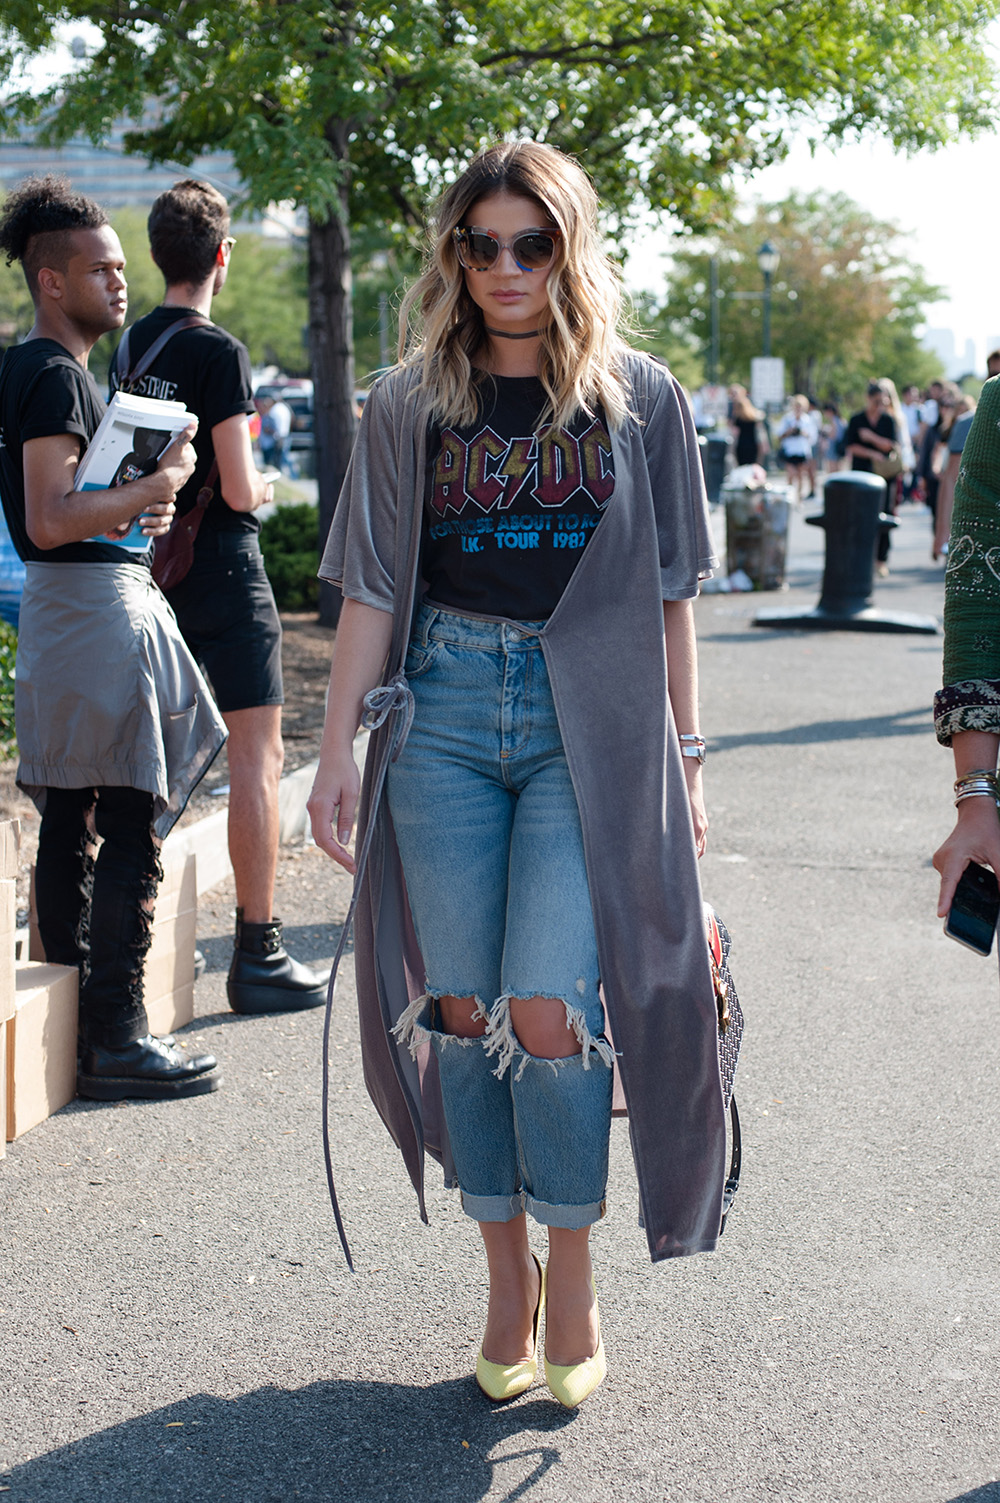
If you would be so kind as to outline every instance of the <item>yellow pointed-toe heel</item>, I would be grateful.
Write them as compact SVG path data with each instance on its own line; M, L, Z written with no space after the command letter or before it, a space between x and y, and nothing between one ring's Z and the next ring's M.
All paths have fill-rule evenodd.
M496 1403L516 1397L526 1391L536 1379L538 1367L538 1346L545 1301L545 1271L536 1256L532 1254L538 1270L540 1279L539 1296L534 1318L534 1335L532 1356L518 1363L503 1365L492 1362L485 1358L481 1347L477 1356L476 1375L477 1384L487 1397Z
M576 1408L598 1388L606 1376L606 1363L598 1309L598 1341L595 1353L581 1362L566 1366L551 1364L546 1357L543 1362L546 1383L552 1395L560 1404L569 1409ZM596 1308L597 1304L596 1287L592 1280Z

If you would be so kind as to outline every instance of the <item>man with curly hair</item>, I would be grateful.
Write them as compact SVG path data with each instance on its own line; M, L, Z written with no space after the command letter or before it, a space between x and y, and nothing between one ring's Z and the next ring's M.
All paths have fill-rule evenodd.
M227 984L230 1007L244 1015L297 1011L325 1004L328 978L295 961L284 949L281 922L272 911L279 842L279 783L283 765L281 625L260 549L257 509L272 498L272 488L254 466L247 416L253 411L250 359L245 346L210 319L213 300L226 283L234 244L226 199L210 185L187 178L156 198L147 221L151 253L167 284L161 304L127 331L111 369L113 390L167 332L174 330L133 387L141 394L181 400L199 420L196 470L176 500L180 516L191 511L203 486L213 491L194 542L194 559L187 576L165 591L188 645L208 679L228 730L229 796L228 839L237 897L236 937ZM194 316L201 322L177 329Z
M40 932L48 961L80 968L80 1025L78 1083L80 1094L99 1099L170 1099L213 1091L221 1081L212 1055L186 1056L173 1042L151 1036L143 1003L143 969L159 872L158 846L225 739L224 725L149 571L153 540L171 526L175 497L194 469L193 424L164 450L153 472L113 489L74 490L77 466L106 409L86 365L99 336L123 325L127 308L124 252L101 207L74 191L66 178L29 178L9 194L0 214L0 250L22 266L36 313L26 342L7 351L0 366L0 490L12 539L27 568L19 631L15 701L20 760L18 780L42 811L34 891ZM121 545L136 520L151 546L135 551Z

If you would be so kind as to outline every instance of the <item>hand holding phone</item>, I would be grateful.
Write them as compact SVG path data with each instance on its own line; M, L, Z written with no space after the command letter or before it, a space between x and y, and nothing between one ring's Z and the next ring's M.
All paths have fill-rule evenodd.
M990 870L970 861L958 882L950 910L944 922L944 930L947 935L979 954L986 956L990 954L1000 912L1000 886L994 873Z

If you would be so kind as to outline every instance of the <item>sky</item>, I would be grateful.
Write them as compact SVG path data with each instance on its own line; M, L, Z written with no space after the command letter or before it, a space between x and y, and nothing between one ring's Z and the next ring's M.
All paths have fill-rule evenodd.
M820 148L813 157L803 139L795 144L784 162L758 172L743 190L743 197L778 200L793 190L844 192L878 218L894 221L908 234L898 245L902 255L923 270L930 282L944 288L942 300L926 308L927 327L952 329L960 351L968 338L976 343L979 373L985 374L985 354L1000 344L1000 134L991 135L906 158L881 140L833 149ZM627 279L631 286L656 290L666 272L665 235L652 235L630 256Z

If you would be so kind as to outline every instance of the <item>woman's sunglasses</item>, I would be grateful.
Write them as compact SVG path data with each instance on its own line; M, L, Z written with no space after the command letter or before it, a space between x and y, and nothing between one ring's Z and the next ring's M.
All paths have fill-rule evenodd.
M479 271L489 269L496 265L504 249L509 249L518 267L524 271L536 271L548 267L554 258L560 231L556 229L534 228L526 230L509 239L503 239L488 229L473 226L456 228L453 232L453 239L460 264L466 269Z

